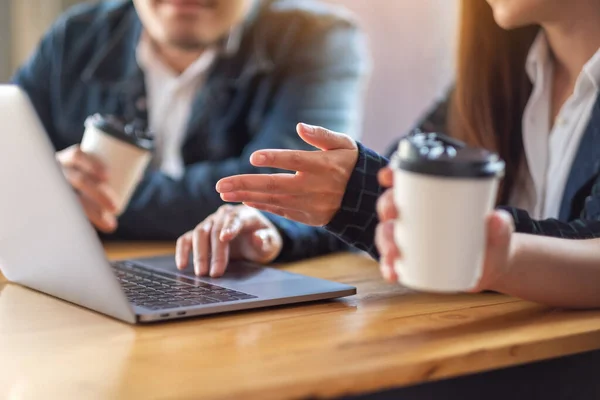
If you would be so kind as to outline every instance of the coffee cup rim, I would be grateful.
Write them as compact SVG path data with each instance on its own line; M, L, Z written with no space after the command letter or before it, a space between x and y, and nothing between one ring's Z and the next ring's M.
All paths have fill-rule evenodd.
M84 124L87 127L91 125L96 129L114 138L143 150L148 151L152 151L154 148L154 140L147 138L134 137L125 133L125 132L109 122L106 117L100 114L93 114L87 118Z

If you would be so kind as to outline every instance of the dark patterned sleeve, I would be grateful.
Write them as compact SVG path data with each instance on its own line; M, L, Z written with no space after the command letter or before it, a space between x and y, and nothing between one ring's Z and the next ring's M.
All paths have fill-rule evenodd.
M263 213L275 226L281 235L283 242L282 250L275 262L280 263L286 263L342 251L353 251L354 249L339 238L322 227L309 226L280 216L268 213Z
M378 259L379 255L374 244L375 231L378 221L376 210L377 200L384 190L379 184L377 178L378 171L389 164L388 159L369 149L359 143L359 155L357 163L348 183L341 207L330 223L324 227L329 231L339 237L345 242L360 250L368 252L373 258Z

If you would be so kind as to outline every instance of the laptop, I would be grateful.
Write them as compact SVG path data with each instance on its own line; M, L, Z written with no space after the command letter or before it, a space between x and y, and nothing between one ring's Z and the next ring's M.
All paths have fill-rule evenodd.
M110 263L95 230L86 217L73 190L65 179L55 157L53 147L26 94L15 85L0 85L0 184L2 188L0 199L0 269L8 280L13 282L129 323L146 323L264 307L336 298L356 294L356 289L351 286L242 262L229 264L226 275L218 279L196 277L192 272L181 272L176 269L173 256L126 260Z

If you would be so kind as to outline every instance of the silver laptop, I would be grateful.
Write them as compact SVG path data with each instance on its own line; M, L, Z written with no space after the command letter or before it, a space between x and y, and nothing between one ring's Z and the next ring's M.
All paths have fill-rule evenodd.
M26 94L13 85L0 85L0 218L0 269L8 280L130 323L142 323L333 298L356 294L356 289L350 286L246 263L230 264L224 277L217 279L195 277L192 273L177 272L173 256L131 260L109 263L97 234L85 216L74 192L64 178L55 158L53 148Z

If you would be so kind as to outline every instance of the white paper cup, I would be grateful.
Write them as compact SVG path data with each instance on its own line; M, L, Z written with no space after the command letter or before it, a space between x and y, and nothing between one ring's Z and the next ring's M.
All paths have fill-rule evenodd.
M127 138L123 132L114 131L98 122L99 115L86 121L86 129L80 146L82 151L93 155L103 162L108 171L108 185L113 189L117 196L117 215L121 214L126 208L133 193L140 181L152 157L152 153L146 142L137 141L133 138Z
M409 168L403 168L396 155L392 167L394 171L394 200L400 214L395 224L394 237L401 254L401 259L395 262L394 268L404 286L420 291L453 293L467 291L475 287L481 278L486 238L485 221L487 216L492 210L495 202L498 186L505 164L496 158L486 176L459 176L468 174L463 166L459 167L457 173L447 166L440 169L441 164L435 165L433 169L426 165L422 172L413 161ZM453 150L452 155L460 160L460 154ZM438 162L425 157L421 162ZM453 162L451 157L444 159L444 163Z

